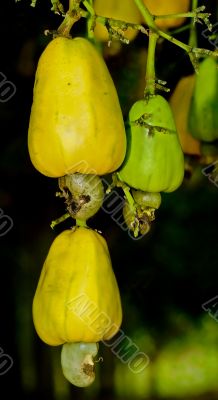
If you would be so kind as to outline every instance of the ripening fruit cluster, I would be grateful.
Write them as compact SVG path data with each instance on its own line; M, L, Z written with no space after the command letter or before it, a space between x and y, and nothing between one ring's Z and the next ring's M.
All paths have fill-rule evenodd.
M29 153L33 164L38 171L47 176L58 178L61 196L65 198L68 212L73 218L85 222L83 226L78 225L58 235L51 246L43 266L33 302L33 321L39 337L50 346L62 345L61 362L64 375L72 383L78 386L86 386L93 382L95 376L93 359L98 349L97 342L110 339L119 329L122 318L122 311L119 291L112 267L107 243L100 233L87 227L85 221L97 212L103 203L104 189L99 175L115 171L122 163L126 150L126 137L123 119L116 90L111 77L104 61L95 48L88 40L78 37L74 39L59 37L52 40L41 55L36 72L33 101L29 124L28 141ZM96 325L92 325L96 319L100 322Z
M198 140L208 141L217 139L217 119L212 110L217 100L217 90L204 84L205 75L210 71L211 81L217 78L213 61L209 58L201 63L199 76L195 79L191 77L181 82L180 95L175 91L170 104L163 96L156 94L147 94L132 105L125 126L116 88L102 56L89 40L81 37L71 38L58 36L49 43L39 59L35 79L33 101L30 117L28 136L28 147L31 160L35 168L44 175L51 178L57 178L60 191L58 195L64 199L68 214L76 220L76 225L58 235L51 246L43 266L33 302L33 319L36 330L40 338L49 345L56 346L62 345L61 362L64 375L72 383L78 386L87 386L94 381L94 358L97 354L99 341L111 339L119 330L122 320L122 310L119 290L112 266L107 243L101 234L87 227L86 221L97 213L103 203L105 192L101 176L107 174L116 173L121 187L128 188L132 201L126 195L123 210L124 221L135 236L147 233L161 202L160 192L173 192L181 185L184 175L184 156L181 146L185 146L181 138L181 145L177 132L177 127L184 126L188 112L187 100L181 96L181 90L188 88L186 95L194 94L190 104L189 126L195 139L189 139L196 153L200 153ZM95 13L140 24L143 20L132 0L116 2L105 2L94 0ZM144 0L150 11L157 15L188 11L189 1L184 0L167 2L161 1L155 2ZM183 22L177 19L157 19L157 25L163 29L174 27ZM97 23L94 34L102 40L106 40L104 29ZM184 114L177 115L176 110L182 101L186 107ZM131 41L137 32L129 28L125 34ZM211 127L210 134L206 128L209 123ZM200 94L204 85L204 97ZM161 8L167 3L168 8Z

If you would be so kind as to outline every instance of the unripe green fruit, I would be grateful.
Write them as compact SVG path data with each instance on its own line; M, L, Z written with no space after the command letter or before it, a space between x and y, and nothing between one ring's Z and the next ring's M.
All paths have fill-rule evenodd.
M125 160L119 171L119 178L133 188L149 192L171 192L177 189L181 185L184 174L184 157L178 137L172 112L168 102L161 95L153 95L146 99L137 101L132 107L129 113L129 127L127 130L127 151Z
M132 194L134 199L137 204L144 208L148 207L152 208L157 209L160 207L161 201L161 197L160 193L151 193L138 190L132 190Z
M206 57L200 64L198 73L196 77L194 89L190 107L188 119L189 129L192 135L197 139L206 142L212 142L218 139L218 63L214 57Z

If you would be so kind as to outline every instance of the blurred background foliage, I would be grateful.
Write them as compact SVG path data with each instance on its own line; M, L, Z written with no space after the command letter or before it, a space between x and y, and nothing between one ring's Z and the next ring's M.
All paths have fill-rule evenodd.
M210 400L218 398L218 323L202 309L202 304L217 295L218 270L217 265L217 208L218 188L202 174L201 167L196 164L193 174L186 176L182 185L175 193L162 195L162 203L150 233L139 241L133 241L102 209L90 222L90 226L101 230L108 243L115 272L121 292L124 316L122 329L150 359L150 365L140 374L133 374L125 363L120 362L108 348L101 344L100 353L105 362L97 364L96 382L89 389L78 389L69 385L62 375L60 364L60 348L51 348L40 341L34 329L31 311L32 301L42 265L50 245L57 234L71 224L67 221L52 231L49 223L64 213L63 202L55 197L57 180L40 175L33 167L29 159L27 147L27 135L35 70L39 56L50 39L43 34L45 29L56 29L62 18L51 13L49 1L38 1L36 9L30 8L28 0L16 4L12 1L5 1L1 6L1 70L16 86L16 94L8 102L0 104L1 129L1 170L0 207L13 219L14 225L8 234L0 238L1 253L1 334L0 347L14 359L13 367L4 375L0 376L1 398L8 398L12 395L21 395L22 399L68 400L73 399L201 399ZM118 91L123 112L126 117L131 104L143 94L147 39L145 35L140 34L130 45L122 45L119 54L113 55L105 48L104 55ZM158 78L165 80L172 91L180 77L192 73L192 67L186 54L180 49L164 40L158 45L156 62ZM207 6L207 10L212 13L211 22L215 23L217 19L216 0L200 1ZM199 47L214 48L202 35L203 25L198 25ZM85 35L85 21L81 21L72 29L75 35ZM188 42L188 31L176 35L179 39Z

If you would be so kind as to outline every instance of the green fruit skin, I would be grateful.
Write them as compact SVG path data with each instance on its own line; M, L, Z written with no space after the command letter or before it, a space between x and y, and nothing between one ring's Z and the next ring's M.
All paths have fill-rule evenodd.
M212 142L218 139L218 65L214 57L207 57L200 63L198 76L197 74L195 84L188 117L188 123L189 129L193 137L199 140L207 142Z
M86 220L95 215L98 211L102 205L104 198L104 188L101 180L99 175L74 173L75 174L66 175L59 178L59 185L60 189L64 192L68 189L71 193L72 198L70 203L74 205L73 206L70 213L72 217L77 219ZM84 196L88 196L89 200L83 204L82 203L78 210L74 209L75 205L79 206L80 200Z
M171 109L167 101L161 95L155 95L146 100L140 100L133 104L129 114L129 127L127 130L127 135L128 145L126 157L122 166L119 172L119 178L135 189L151 192L171 192L177 189L181 185L184 175L184 156L179 141L173 116ZM139 124L135 122L144 115L144 124Z
M132 190L132 194L134 199L136 203L142 207L148 207L152 208L157 209L160 207L161 203L161 197L160 193L154 193L145 192L137 190Z

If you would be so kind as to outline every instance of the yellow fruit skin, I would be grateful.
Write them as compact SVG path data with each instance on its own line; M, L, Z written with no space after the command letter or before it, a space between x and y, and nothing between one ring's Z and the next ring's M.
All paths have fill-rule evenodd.
M190 6L190 0L143 0L145 5L147 6L150 12L154 15L165 15L172 14L183 13L188 11ZM161 18L155 20L156 25L161 29L165 29L174 28L179 26L183 24L185 20L185 18L173 18L161 19Z
M92 173L100 175L112 172L120 166L124 158L126 149L126 138L124 124L117 93L114 84L104 61L93 45L87 40L83 38L68 39L63 37L58 37L50 42L41 56L37 68L35 80L33 101L30 118L28 136L28 147L31 160L36 169L43 174L50 177L58 177L75 172L86 173Z
M120 326L122 318L122 310L118 286L112 268L109 252L105 239L95 231L82 227L72 230L67 230L58 235L51 246L43 267L33 302L33 319L36 330L40 338L49 345L60 345L67 342L86 342L91 343L109 339L114 336Z
M195 81L195 73L186 77L181 78L174 90L171 97L169 102L171 106L173 113L177 129L180 142L182 148L184 153L192 155L196 155L200 156L201 152L200 151L200 143L197 139L193 138L191 134L188 129L188 115L190 107Z
M135 4L134 0L94 0L94 8L97 15L120 20L127 22L133 23L140 24L141 19L141 15L136 5ZM94 31L96 38L100 41L105 42L109 40L108 30L102 24L97 22ZM129 28L124 32L124 36L131 41L136 37L138 31L131 28Z

